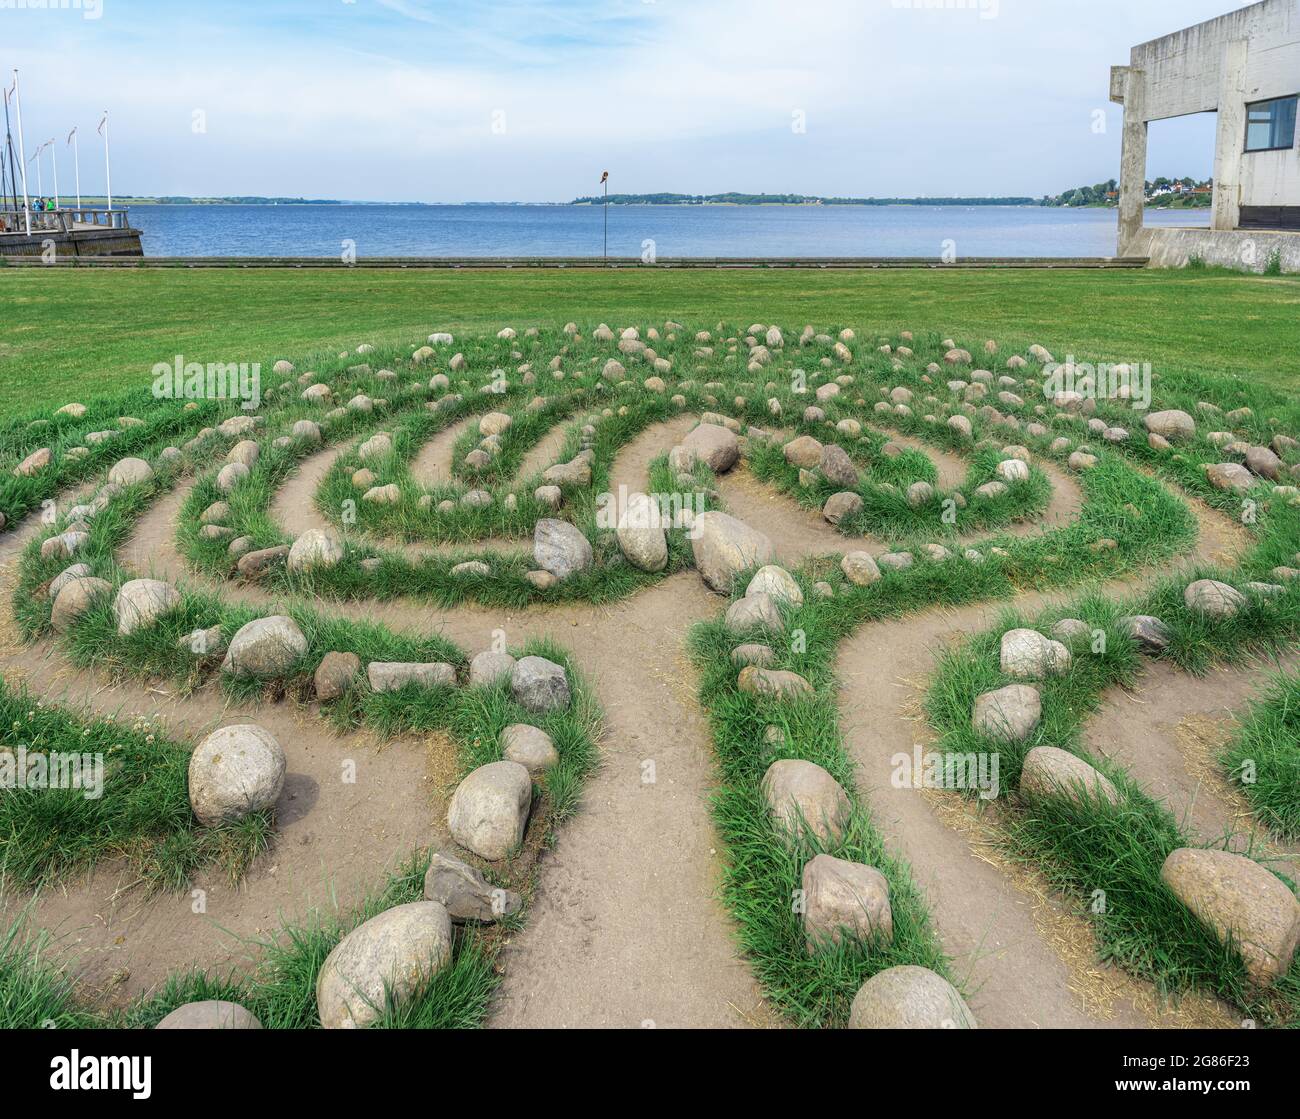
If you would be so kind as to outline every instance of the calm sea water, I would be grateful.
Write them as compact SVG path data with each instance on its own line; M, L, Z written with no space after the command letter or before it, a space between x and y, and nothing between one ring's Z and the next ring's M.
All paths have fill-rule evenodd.
M940 259L947 248L958 256L1047 257L1114 256L1117 219L1115 211L1022 207L736 207L610 206L609 211L609 255L640 258L651 246L658 257L904 256ZM412 256L600 256L603 250L603 218L599 206L402 206L141 205L130 209L131 224L142 231L146 256L281 256L340 257L351 244L358 258ZM1207 211L1149 212L1148 224L1207 225Z

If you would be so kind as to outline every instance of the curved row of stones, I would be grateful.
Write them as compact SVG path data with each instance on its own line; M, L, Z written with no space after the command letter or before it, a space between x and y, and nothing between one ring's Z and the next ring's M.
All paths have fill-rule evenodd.
M321 1018L328 1025L363 1025L377 1017L385 992L394 1000L421 987L433 967L442 966L450 956L450 918L460 916L484 919L509 911L518 902L489 889L478 873L449 854L441 854L431 864L425 902L399 907L354 930L330 957L337 969L320 975ZM525 741L506 743L507 760L475 771L459 787L448 814L456 840L484 858L502 858L522 840L531 794L531 782L522 777L542 766L553 747L537 727L509 728ZM240 747L231 751L227 739L205 744L195 754L198 773L191 772L191 790L200 819L230 818L219 813L250 811L273 804L283 778L283 753L262 728L245 726L219 730ZM845 929L865 938L892 935L892 923L884 879L877 870L820 855L807 863L802 876L809 903L805 919L811 951L822 941L836 942ZM974 1020L957 993L940 977L921 968L893 968L868 981L853 1004L853 1026L911 1025L974 1026ZM847 817L848 797L828 772L806 762L789 760L774 762L763 783L777 828L789 832L807 826L828 837ZM700 516L694 542L695 559L702 578L713 590L729 594L736 573L773 559L771 542L742 523L719 512ZM739 631L757 624L779 629L781 619L775 602L802 593L787 572L768 563L751 581L744 596L728 610L728 625ZM261 663L255 649L267 650L271 664L288 656L296 644L283 623L293 626L292 619L276 618L249 623L261 629L237 634L226 653L226 668L238 672ZM766 670L774 658L771 648L753 645L736 648L732 659L741 669L740 687L763 695L794 696L812 691L801 677ZM123 586L113 607L125 634L175 604L175 589L151 580L136 580ZM686 470L701 460L717 473L734 466L734 433L725 421L701 425L672 466ZM51 587L58 617L76 616L76 604L112 590L106 582L79 577L71 567L62 588ZM371 665L366 670L371 686L381 690L387 680L449 683L448 666ZM639 555L647 571L660 569L660 540L633 523L620 523L619 540L630 560ZM1233 610L1241 593L1222 584L1201 583L1188 588L1188 605L1212 613ZM149 479L152 469L144 460L126 459L116 465L96 502L111 501L113 488ZM322 533L306 542L294 563L307 570L314 563L336 561L341 550ZM335 659L329 673L318 673L317 688L346 687L360 674L361 664L338 660L351 654L330 654ZM863 552L845 557L844 572L851 581L870 582L879 577L878 565ZM256 455L257 443L245 439L231 449L229 484L236 485ZM1147 417L1152 447L1160 449L1155 439L1187 438L1185 421L1164 426L1159 414ZM74 523L45 545L71 557L86 526ZM1170 883L1192 875L1186 867L1208 852L1176 852L1167 868ZM561 527L560 553L577 553L579 566L584 548L569 533L582 534L565 522L554 522ZM1157 619L1133 619L1133 634L1141 641L1161 635ZM234 436L252 433L261 418L236 417L221 434ZM1255 448L1235 447L1262 478L1271 467ZM230 754L230 780L223 782L202 759ZM304 420L294 427L293 438L319 441L319 426ZM837 469L837 457L818 443L817 470ZM1064 642L1047 642L1047 659L1055 663L1062 649L1068 665L1069 652ZM837 358L847 364L853 357L846 344L853 336L847 331L836 346ZM212 1003L193 1013L230 1017L229 1005ZM1095 769L1082 785L1104 791L1109 783ZM762 346L751 346L751 373L764 365ZM902 392L893 391L889 410L909 406ZM1254 584L1246 588L1249 593L1273 594L1282 588ZM1060 793L1062 782L1049 774L1039 784ZM619 348L632 355L640 352L625 332ZM818 389L819 401L837 395L833 382ZM61 594L78 583L91 584L74 592L60 610ZM1075 402L1058 396L1055 402L1070 417ZM780 346L779 331L766 331L766 346ZM1188 899L1188 905L1214 925L1210 912ZM353 398L348 408L367 412L365 399ZM1276 436L1274 453L1294 451ZM1110 442L1123 441L1109 428L1099 433ZM199 631L195 639L220 638L217 631ZM962 394L985 381L973 374ZM949 352L949 363L960 364L969 357ZM1026 765L1026 781L1034 787L1033 767ZM1277 578L1295 577L1290 569L1280 568ZM501 654L479 654L476 666L485 658L498 658ZM539 523L542 540L553 531ZM92 517L94 503L78 512ZM1079 412L1084 415L1092 400L1084 400ZM1091 463L1071 461L1077 470ZM493 671L483 662L480 672ZM998 703L998 719L1005 718Z
M1161 872L1162 880L1188 909L1242 955L1248 975L1258 984L1269 986L1287 973L1300 943L1300 901L1282 881L1252 858L1228 851L1182 848L1169 853ZM1042 694L1037 682L1069 673L1076 655L1085 655L1100 630L1083 619L1067 618L1054 623L1048 635L1027 627L1007 630L1000 639L1000 667L1003 675L1020 681L976 697L971 721L977 733L998 741L1027 743L1042 725ZM1060 797L1103 810L1121 805L1122 795L1110 779L1078 755L1052 745L1037 745L1025 754L1019 785L1020 795L1029 800ZM1252 582L1240 590L1217 580L1203 579L1190 583L1184 590L1185 609L1199 618L1218 622L1234 617L1254 600L1262 605L1285 591L1280 585ZM1120 626L1141 652L1154 656L1169 646L1170 630L1165 620L1143 614L1120 618Z

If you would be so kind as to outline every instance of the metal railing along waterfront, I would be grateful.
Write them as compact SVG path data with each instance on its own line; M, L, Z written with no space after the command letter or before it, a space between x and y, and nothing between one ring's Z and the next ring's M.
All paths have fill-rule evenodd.
M129 227L128 210L87 207L77 208L62 207L54 210L39 210L34 207L27 211L0 206L0 234L6 233L27 234L29 220L31 233L70 233L76 231L100 229L124 229Z

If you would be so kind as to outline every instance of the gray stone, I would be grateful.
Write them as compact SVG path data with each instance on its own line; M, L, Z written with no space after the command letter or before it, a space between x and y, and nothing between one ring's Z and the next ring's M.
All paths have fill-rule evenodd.
M512 724L504 729L501 737L504 759L522 765L533 776L539 775L559 763L559 754L550 735L539 728L528 724Z
M342 541L331 529L309 529L296 539L288 551L287 562L290 571L299 573L334 567L344 559L345 551Z
M231 641L222 665L222 670L238 677L271 678L283 675L293 669L308 652L307 640L295 621L287 616L269 616L250 621L238 630Z
M1194 582L1185 589L1184 600L1188 609L1212 618L1221 619L1233 617L1247 604L1246 598L1234 588L1222 582L1207 579Z
M327 1029L365 1028L382 1019L389 1009L406 1004L424 991L435 974L452 962L451 917L444 906L434 901L419 901L391 908L363 923L342 939L323 963L316 984L317 1009L322 1026Z
M865 943L889 944L893 937L893 924L888 883L881 871L866 865L819 854L805 864L801 879L804 903L804 927L808 951L813 952L842 943L845 937Z
M1169 410L1149 414L1143 419L1147 431L1172 442L1193 438L1196 431L1195 421L1191 415L1182 410Z
M129 457L121 460L112 467L108 474L108 481L114 484L123 486L146 483L154 478L154 471L147 461L139 458Z
M878 564L869 553L859 551L847 554L841 561L841 569L846 579L852 584L859 587L872 585L882 577Z
M108 597L112 592L112 585L106 580L89 576L85 576L66 582L61 588L54 600L51 615L51 626L57 632L66 631L99 601Z
M516 663L515 658L507 653L488 650L475 655L470 663L469 683L471 687L479 687L490 686L504 680L509 680Z
M263 1028L259 1019L239 1004L222 1000L205 1000L183 1004L167 1015L153 1028L166 1030L177 1029L248 1029L259 1030Z
M662 511L658 504L642 493L635 493L628 496L616 530L616 539L623 554L632 566L647 572L659 572L666 568L668 561L668 547Z
M846 519L854 516L861 512L864 506L863 500L858 494L845 491L831 496L823 506L822 515L827 522L836 525L840 524Z
M1041 696L1037 688L1026 685L1012 685L978 696L974 704L973 725L976 731L991 738L1014 742L1024 742L1030 738L1041 722Z
M493 922L517 913L523 904L520 895L510 890L492 886L479 871L450 853L438 852L432 856L424 881L424 896L426 900L442 904L453 921Z
M784 629L784 622L775 599L767 593L759 592L736 601L728 609L725 616L725 625L729 632L736 634L743 634L752 628L762 628L781 633Z
M969 1008L954 987L935 972L918 966L902 965L879 972L865 983L853 1000L848 1025L850 1029L977 1029L977 1023Z
M462 781L451 798L448 813L448 825L453 838L465 848L490 861L504 860L522 842L532 798L532 779L527 769L515 761L501 761L478 767Z
M1259 985L1269 985L1288 974L1300 939L1300 905L1291 889L1270 871L1252 859L1228 851L1181 848L1170 853L1162 866L1161 879L1186 907L1224 942L1231 941L1244 960L1248 975Z
M593 551L590 543L580 530L568 522L544 518L537 521L535 526L533 555L536 565L560 579L591 569L593 562Z
M367 680L373 692L391 692L410 685L426 688L455 686L456 675L454 666L446 663L371 662L367 667Z
M682 445L695 459L705 463L714 474L723 473L731 469L739 459L739 442L735 433L724 427L712 424L702 424L686 436Z
M814 690L809 682L803 677L793 672L765 669L750 665L742 670L738 677L738 689L743 692L768 698L787 699L797 699L811 696Z
M836 843L842 840L851 816L851 803L845 791L825 769L811 762L794 759L783 759L775 762L769 767L763 779L762 789L777 828L791 836L798 835L804 827L824 843Z
M821 474L833 484L848 489L855 489L860 481L858 470L846 452L837 445L832 444L823 446L818 465Z
M264 728L251 723L221 727L202 740L191 755L188 772L189 799L195 818L208 827L239 820L251 814L273 808L283 788L286 770L285 754L276 739Z
M562 666L544 658L536 656L525 656L517 662L511 674L511 692L515 700L528 710L537 713L553 710L567 709L571 701L571 693L565 670Z
M166 583L151 579L139 579L129 581L121 586L113 605L118 633L123 636L128 636L140 629L153 625L164 614L180 605L182 596L175 588Z
M769 564L775 557L775 550L769 538L727 514L711 511L699 515L695 518L692 531L692 546L695 563L703 580L711 589L720 593L730 593L737 575L750 567Z
M1054 747L1040 746L1030 750L1025 758L1020 781L1020 794L1029 797L1061 797L1085 804L1100 800L1116 806L1121 802L1121 796L1112 782L1086 761L1069 752Z
M776 600L797 607L803 605L804 597L801 589L793 576L782 567L775 565L768 565L759 570L751 580L746 590L746 596L762 593L770 595Z
M1040 679L1053 675L1060 675L1068 670L1072 659L1069 650L1061 643L1050 639L1033 630L1025 629L1014 629L1004 634L1001 641L1001 669L1005 674L1022 679Z
M1121 618L1120 625L1136 643L1141 651L1148 653L1157 653L1167 648L1171 639L1171 632L1166 624L1159 619L1151 616L1139 615Z

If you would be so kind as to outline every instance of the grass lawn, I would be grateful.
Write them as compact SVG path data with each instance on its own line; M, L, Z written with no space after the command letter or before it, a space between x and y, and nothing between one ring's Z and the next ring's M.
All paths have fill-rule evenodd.
M708 328L720 319L846 325L871 333L908 329L945 331L966 342L994 337L1006 347L1042 342L1061 359L1071 352L1081 361L1150 362L1158 375L1207 374L1289 389L1300 379L1300 279L1255 277L1212 271L717 271L599 271L243 270L49 271L0 267L0 416L150 385L152 365L183 355L187 361L270 362L369 341L378 344L417 341L434 329L462 330L603 318L613 324L674 319Z

